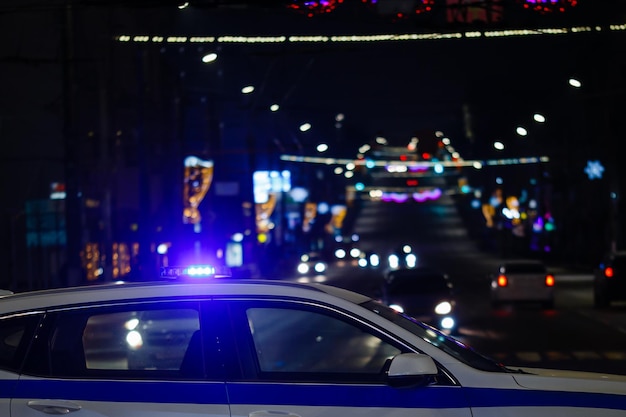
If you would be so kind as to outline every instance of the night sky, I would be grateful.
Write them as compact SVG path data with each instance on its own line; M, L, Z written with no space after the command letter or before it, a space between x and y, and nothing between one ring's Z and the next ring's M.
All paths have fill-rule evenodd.
M188 89L213 91L230 100L244 83L256 84L260 89L251 106L261 111L272 102L280 103L290 119L283 123L295 125L310 117L316 117L314 126L332 133L335 113L345 113L345 130L352 129L355 142L380 132L393 141L403 142L418 130L440 129L458 137L463 131L463 107L467 105L479 130L486 123L494 130L486 135L504 135L519 116L518 109L553 108L566 99L566 77L581 74L597 84L610 75L604 63L613 62L619 53L598 36L576 35L555 35L512 39L490 39L446 40L360 44L353 43L331 44L222 46L218 70L198 68L197 59L202 53L193 46L167 46L162 52L172 72L185 72ZM111 48L113 70L117 79L133 58L128 46L106 41L110 36L122 33L160 35L177 34L215 36L226 34L320 34L403 33L454 30L455 26L445 23L440 9L422 20L393 22L389 16L376 15L352 3L328 15L310 19L276 7L245 8L206 7L213 2L198 2L203 6L180 11L167 8L76 7L74 40L76 62L89 62L107 48ZM51 5L42 8L38 3L19 2L19 7L0 6L3 40L0 53L3 91L0 101L3 142L9 144L8 158L63 158L63 143L58 134L63 122L63 93L61 61L63 57L62 12ZM595 12L594 20L605 21L606 15L582 1L580 6L569 14L572 19ZM98 88L95 72L90 76L76 75L77 93ZM564 15L550 18L536 15L531 23L548 27L568 21ZM518 12L505 14L506 22L525 23ZM83 1L78 4L116 4L112 2ZM114 80L121 83L137 81L126 74L128 81ZM39 144L36 150L32 148L33 140ZM279 2L260 2L265 5Z
M345 153L381 134L394 144L404 144L411 136L442 129L464 157L480 159L493 157L492 140L515 141L514 126L529 121L534 111L545 112L548 122L529 144L511 146L511 151L535 154L559 154L565 144L574 158L612 158L614 146L626 135L622 120L626 74L625 33L594 32L585 34L551 35L512 38L405 41L382 43L339 43L286 45L150 45L142 48L149 58L143 62L146 79L136 69L141 47L112 41L119 34L219 36L223 35L364 34L463 31L478 29L529 27L540 28L591 24L626 23L626 1L579 1L579 7L568 14L549 16L521 12L508 2L501 21L494 23L450 24L442 7L414 20L394 21L388 15L360 9L357 1L328 15L310 18L273 6L278 2L249 2L203 1L184 11L171 6L175 2L117 2L84 0L74 2L69 44L64 37L64 1L1 1L0 8L0 136L4 150L0 155L2 206L2 252L7 253L16 238L13 233L24 217L24 204L27 200L48 198L50 183L64 179L68 125L72 135L70 151L85 157L96 171L103 151L99 136L114 138L118 130L124 134L138 127L132 124L139 82L145 82L147 100L158 96L165 115L177 90L189 104L211 103L215 116L230 133L254 128L263 148L276 141L289 152L296 142L305 148L326 140ZM160 113L146 115L147 143L166 154L171 137L152 143L150 120L160 120ZM575 96L566 83L570 76L582 77L586 90ZM212 67L199 63L201 55L216 48L221 58ZM197 134L192 129L183 139L191 148L212 133ZM258 87L253 97L243 100L238 92L247 83ZM267 116L269 104L280 103L281 114ZM312 131L301 134L296 128L305 121L312 122ZM102 91L108 91L108 114L102 115ZM338 113L346 115L340 130L335 127L334 116ZM66 45L72 45L70 67L66 65ZM75 111L68 121L68 96Z

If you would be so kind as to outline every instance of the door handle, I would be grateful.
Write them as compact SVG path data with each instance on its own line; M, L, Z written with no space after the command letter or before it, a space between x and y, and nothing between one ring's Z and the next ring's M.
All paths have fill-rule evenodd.
M27 403L28 407L32 408L36 410L47 414L58 415L64 415L74 411L79 411L82 407L75 403L69 401L61 400L32 400Z
M302 417L299 415L294 413L288 412L279 411L265 410L258 410L260 411L255 411L249 414L249 417Z

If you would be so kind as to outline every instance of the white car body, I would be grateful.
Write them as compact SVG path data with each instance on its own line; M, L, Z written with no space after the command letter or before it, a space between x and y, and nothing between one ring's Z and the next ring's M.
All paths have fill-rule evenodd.
M498 272L491 275L491 302L495 306L505 303L526 302L535 302L540 303L547 308L552 308L554 304L555 294L555 276L549 273L545 265L541 261L527 260L504 261L499 267ZM546 285L546 279L551 279L553 285ZM501 279L506 279L506 286L500 283Z
M471 349L427 326L422 326L360 294L319 284L299 284L270 281L216 279L210 282L117 284L7 295L0 299L0 332L7 350L20 345L5 335L10 334L12 321L37 321L39 325L29 327L42 341L33 341L23 366L0 348L0 415L15 417L33 417L45 414L69 414L87 417L203 416L272 417L278 416L413 417L425 416L466 417L583 417L626 416L626 376L540 369L512 370L484 360L485 369L477 369L462 360L462 355L472 355ZM54 345L64 329L69 340L79 327L69 326L71 320L97 314L99 318L125 314L127 308L183 308L197 305L204 333L202 357L194 366L204 369L210 376L172 377L177 371L152 369L130 370L112 367L106 359L76 376L66 376L63 362L58 375L53 371ZM352 345L332 345L333 340L341 340L353 333ZM343 359L354 360L357 367L342 369ZM215 333L222 336L218 346L213 344ZM448 353L445 349L457 349L461 356ZM372 362L384 363L383 373ZM402 351L391 358L384 352ZM232 323L241 325L231 335ZM215 364L220 373L210 375ZM344 359L341 352L344 348L348 354ZM300 344L291 347L289 341Z

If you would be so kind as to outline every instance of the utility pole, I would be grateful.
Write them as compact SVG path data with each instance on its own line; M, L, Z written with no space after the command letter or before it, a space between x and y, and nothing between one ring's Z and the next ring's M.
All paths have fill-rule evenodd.
M103 50L101 65L98 65L99 71L100 89L99 93L100 103L100 174L99 178L102 188L101 195L102 205L103 235L101 239L101 249L104 256L104 268L102 279L104 282L113 280L113 243L112 220L112 178L115 173L112 167L109 145L111 140L110 135L108 86L110 70L110 56L108 42L108 37Z
M81 260L80 256L82 236L81 228L82 216L79 185L77 145L74 121L74 78L73 17L72 0L66 0L63 18L63 37L62 41L63 55L63 129L65 149L65 178L66 192L65 211L66 233L66 262L67 268L64 277L61 277L61 283L68 286L81 284Z

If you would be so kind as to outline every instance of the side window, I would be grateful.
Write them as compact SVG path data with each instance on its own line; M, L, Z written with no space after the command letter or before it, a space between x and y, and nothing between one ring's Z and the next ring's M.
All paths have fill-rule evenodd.
M0 369L18 372L30 343L32 339L36 328L41 318L41 314L34 314L30 315L22 315L17 317L13 316L0 318Z
M325 374L332 378L337 377L364 381L380 379L384 374L388 360L401 352L401 349L384 340L369 328L345 318L320 310L274 307L270 308L255 307L246 309L246 314L259 368L262 373L280 373L280 377L285 377L285 373L296 373L307 379L316 373ZM366 378L367 373L372 377Z
M172 308L160 309L153 309L97 314L88 317L82 337L82 344L84 349L86 370L135 370L178 371L181 367L185 354L194 334L199 328L199 314L196 309L184 308Z
M171 377L190 378L202 377L203 359L200 332L198 303L154 304L147 303L133 306L87 308L50 313L45 325L46 332L42 336L35 350L43 359L28 370L33 373L56 377L95 377L148 378Z

